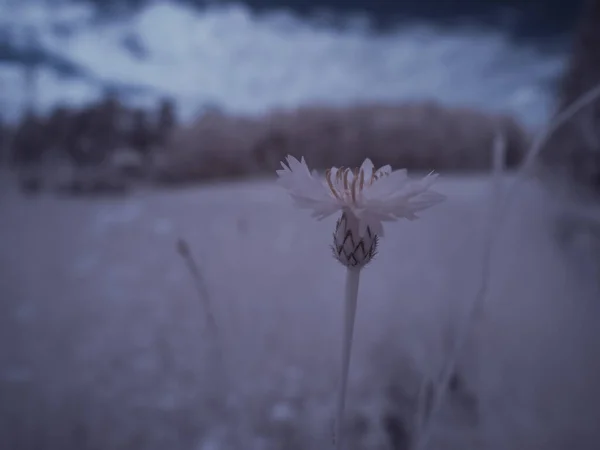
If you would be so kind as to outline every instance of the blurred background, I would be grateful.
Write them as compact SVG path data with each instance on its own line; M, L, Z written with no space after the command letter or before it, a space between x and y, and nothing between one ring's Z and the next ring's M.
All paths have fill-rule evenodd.
M417 174L434 170L443 174L439 189L449 200L413 224L399 224L386 235L378 258L363 276L347 419L348 449L412 449L420 391L436 380L479 284L486 242L493 140L501 135L506 145L502 163L508 174L520 164L535 134L580 94L600 81L600 3L596 0L321 0L0 0L0 450L164 449L181 450L329 449L340 340L343 272L330 257L328 244L334 221L314 222L273 185L274 172L286 155L305 156L310 167L358 166L366 158ZM536 183L526 184L503 233L490 284L490 305L452 377L448 401L436 423L431 449L598 449L600 351L596 329L597 257L595 219L559 220L555 195ZM582 185L594 199L600 174L597 116L585 111L551 141L542 158L554 183L563 174L567 186Z
M517 160L527 131L545 122L552 106L552 92L569 50L570 38L582 2L540 2L496 1L395 2L175 1L41 1L3 0L0 34L0 89L3 159L25 167L56 160L77 166L134 166L158 181L173 182L273 172L282 155L315 152L312 164L322 168L334 163L354 163L366 139L375 154L394 153L397 164L426 170L443 166L466 170L486 168L486 153L478 149L496 126L510 136L511 165ZM406 107L415 109L425 118L437 117L434 136L411 143L411 148L385 148L392 135L418 134L422 120L407 121ZM451 119L463 123L476 119L482 124L451 137L445 127ZM435 148L437 142L460 139L451 162ZM319 146L346 147L343 158L322 155ZM216 161L207 174L199 152ZM112 184L115 191L126 187L114 179L100 184ZM362 126L361 139L345 131ZM40 181L28 180L32 188Z

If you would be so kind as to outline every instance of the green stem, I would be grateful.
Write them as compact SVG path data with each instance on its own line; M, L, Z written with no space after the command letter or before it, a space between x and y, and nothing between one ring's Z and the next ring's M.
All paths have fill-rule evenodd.
M336 450L341 450L343 438L342 433L342 427L349 370L354 326L358 296L358 292L360 272L360 268L348 268L346 274L344 316L344 331L342 349L342 362L336 415L335 428L335 442Z

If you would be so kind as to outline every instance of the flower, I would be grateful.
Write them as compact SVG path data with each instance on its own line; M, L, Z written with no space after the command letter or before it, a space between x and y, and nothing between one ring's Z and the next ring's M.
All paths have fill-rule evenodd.
M370 234L374 236L383 236L383 222L395 221L401 218L412 220L419 218L416 213L435 205L444 200L445 196L429 189L438 177L433 172L418 180L409 179L405 169L392 171L389 164L375 171L373 164L368 157L358 169L332 167L326 171L324 179L315 172L310 172L304 158L299 161L290 154L286 159L287 165L282 162L282 169L277 171L279 184L288 190L291 196L299 207L312 210L312 216L320 220L340 211L346 219L343 226L344 232L339 233L340 224L336 228L336 235L341 235L342 240L349 230L357 238L361 239Z
M335 431L335 449L343 449L342 422L344 412L355 318L358 296L359 277L362 268L372 260L377 251L378 237L383 235L383 222L405 218L412 221L418 218L416 213L437 204L446 198L442 195L430 189L438 176L432 173L419 180L409 180L406 170L392 171L389 164L375 171L371 160L366 159L360 168L354 169L334 167L326 171L324 179L315 172L310 172L303 157L300 161L288 154L287 165L282 162L282 169L277 171L279 184L287 189L298 206L312 210L313 218L322 219L339 211L343 212L335 227L332 250L335 258L347 268L345 295L344 328L340 382L336 412Z

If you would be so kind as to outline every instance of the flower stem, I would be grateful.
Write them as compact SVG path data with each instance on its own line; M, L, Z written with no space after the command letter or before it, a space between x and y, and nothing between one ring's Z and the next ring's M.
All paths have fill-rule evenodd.
M342 450L342 427L349 370L354 326L357 304L360 273L360 268L352 268L348 267L346 274L344 316L344 331L342 347L342 359L339 390L336 414L335 429L335 442L336 450Z

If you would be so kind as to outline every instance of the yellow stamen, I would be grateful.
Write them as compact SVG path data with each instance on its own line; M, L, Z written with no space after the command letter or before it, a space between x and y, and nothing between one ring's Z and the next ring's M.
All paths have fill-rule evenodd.
M340 167L336 173L336 182L341 182L342 179L343 169L344 171L343 167Z
M350 173L350 169L349 168L344 170L344 188L347 192L349 190L349 186L348 177Z
M327 184L332 194L336 199L346 201L357 202L361 193L366 186L370 186L376 181L388 174L381 171L371 173L370 179L365 179L365 171L359 168L347 168L342 166L338 168L327 169L325 173ZM336 170L334 178L333 173L334 169Z
M356 202L356 190L358 179L358 169L355 169L353 173L354 176L353 177L351 188L351 194L352 200L355 204Z
M331 176L331 169L327 169L325 175L326 175L326 179L331 192L337 199L340 199L340 197L335 188L332 181Z

